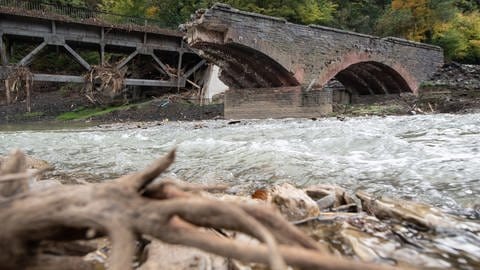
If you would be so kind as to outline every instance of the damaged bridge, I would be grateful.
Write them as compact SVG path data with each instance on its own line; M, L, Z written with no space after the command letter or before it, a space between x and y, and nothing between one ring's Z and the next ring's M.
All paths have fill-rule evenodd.
M203 67L206 62L184 44L182 32L162 28L154 22L141 18L130 17L70 6L55 5L50 2L38 0L27 1L23 0L0 0L0 79L6 79L11 70L20 67L30 67L43 56L46 51L68 55L77 68L75 74L68 74L59 67L46 67L50 72L32 69L34 81L80 83L84 83L84 76L95 66L108 66L120 71L129 65L129 71L122 83L127 86L145 86L163 88L175 88L184 87L193 80L191 76ZM140 58L144 59L137 64L133 62ZM152 68L148 71L147 65ZM148 72L135 72L139 70Z
M270 117L311 116L316 113L325 113L331 111L332 95L322 91L316 95L312 94L334 80L340 82L349 96L376 95L397 95L404 92L417 94L420 84L434 74L444 62L443 51L438 47L391 37L383 38L314 25L307 26L290 23L282 19L241 11L222 4L217 4L213 7L197 13L195 19L186 25L188 42L203 58L216 64L222 68L221 78L232 88L226 95L225 113L227 117Z

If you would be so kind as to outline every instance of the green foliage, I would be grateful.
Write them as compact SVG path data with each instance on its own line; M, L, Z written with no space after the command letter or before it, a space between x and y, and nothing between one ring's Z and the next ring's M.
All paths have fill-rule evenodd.
M53 0L55 1L50 1L50 2L61 5L69 5L79 7L86 7L87 5L86 1L82 0Z
M249 11L277 17L282 17L294 23L309 24L323 24L333 21L333 14L336 9L337 5L331 1L327 0L306 0L272 1L237 1L226 1L231 5L237 8Z
M391 1L387 0L356 0L352 1L344 0L332 1L338 6L334 14L334 19L331 25L340 28L363 33L371 34L375 34L375 26L380 16L382 16L385 11L390 5Z
M453 0L393 0L391 6L379 20L377 27L378 33L382 35L391 35L405 38L416 41L427 42L431 41L433 30L436 24L443 23L452 19L455 15L456 11Z
M179 1L171 0L103 0L101 6L105 11L136 16L143 16L156 19L162 22L166 26L171 27L175 27L185 22L197 9L210 7L217 1L213 0L203 0L199 1L189 0L181 0ZM336 8L336 4L328 0L300 0L278 1L232 0L225 0L223 2L237 8L247 11L255 12L271 16L282 17L292 22L307 24L314 24L327 23L333 21L333 14Z
M102 0L102 3L98 6L103 10L112 13L118 14L135 17L144 17L149 4L149 0Z
M73 111L64 113L56 117L56 120L64 121L77 120L84 120L90 118L107 114L115 111L126 110L135 108L140 107L147 106L152 102L144 102L142 103L130 104L118 106L104 107L99 107L89 108L81 107Z
M378 20L376 27L376 33L382 36L393 36L405 38L407 37L410 30L415 27L413 16L412 12L410 10L402 9L398 10L388 9L384 15Z
M455 6L460 10L463 12L467 12L480 11L480 1L476 0L456 0L455 2Z
M447 59L465 62L480 63L480 12L473 12L467 14L457 13L454 19L446 23L436 26L435 32L433 36L433 43L438 45L444 48Z
M23 114L23 118L34 118L39 117L44 115L44 113L42 112L27 112Z

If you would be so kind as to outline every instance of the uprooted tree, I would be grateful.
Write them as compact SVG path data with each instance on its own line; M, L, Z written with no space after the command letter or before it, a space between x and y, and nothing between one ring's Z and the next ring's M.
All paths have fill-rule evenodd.
M20 100L26 99L27 109L28 112L31 112L31 94L33 83L33 75L30 71L28 67L14 67L8 75L5 80L6 98L7 104L15 103Z
M108 66L93 66L90 70L84 77L85 80L84 89L85 96L94 104L99 105L103 105L113 100L117 96L122 93L124 87L124 80L126 71L126 67L122 69L117 69L116 67L107 65Z
M32 175L25 170L25 156L17 150L2 166L0 176L0 218L2 225L0 232L0 264L3 269L54 269L60 267L64 269L93 269L94 267L83 260L77 248L75 253L65 246L79 240L89 240L107 236L111 243L111 253L108 264L110 269L131 269L137 240L144 236L152 237L167 243L193 247L228 258L249 262L263 263L275 270L286 269L286 264L302 269L386 269L390 268L355 261L332 254L322 245L307 236L272 209L262 206L220 201L199 195L198 190L209 190L195 185L178 183L169 180L153 181L172 164L175 154L174 150L155 162L145 170L110 181L95 184L72 186L62 186L40 191L29 191L27 181ZM251 246L218 233L223 230L241 232L259 240L260 244ZM60 242L64 248L58 248ZM50 252L56 247L56 252Z

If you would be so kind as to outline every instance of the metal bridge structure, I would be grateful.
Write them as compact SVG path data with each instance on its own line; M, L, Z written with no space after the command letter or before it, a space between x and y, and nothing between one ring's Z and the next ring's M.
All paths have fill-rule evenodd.
M163 27L158 21L126 16L71 6L60 6L48 2L36 0L31 1L17 0L0 0L0 79L6 79L9 73L17 67L29 67L43 53L49 48L66 53L84 69L73 74L65 74L61 72L51 74L33 70L33 80L46 82L85 83L84 75L91 70L93 66L107 66L119 69L132 64L132 60L138 57L149 57L149 65L155 66L155 73L126 76L124 80L124 86L143 86L169 88L177 88L186 87L192 76L204 67L206 62L190 49L183 40L183 33ZM94 64L81 54L85 50L96 53L98 61ZM25 43L30 45L27 50L19 52L15 50L17 43ZM107 59L110 54L121 55L113 63Z

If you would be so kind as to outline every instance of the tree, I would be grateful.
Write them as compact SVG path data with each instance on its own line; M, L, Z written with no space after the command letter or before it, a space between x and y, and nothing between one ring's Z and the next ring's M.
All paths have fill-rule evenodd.
M332 26L353 31L369 34L375 34L375 26L379 18L391 4L391 0L356 0L352 1L344 0L333 1L338 7L334 14L334 19L332 23Z
M380 34L393 33L397 33L396 36L398 36L417 41L427 42L431 41L434 26L448 21L453 18L456 12L454 1L450 0L393 0L391 6L381 18L380 17L378 28ZM400 21L401 25L397 25Z
M469 12L476 11L480 11L480 1L478 0L456 0L455 2L455 6L461 10L463 12Z
M223 2L239 9L271 16L282 17L294 23L309 24L322 24L327 23L333 20L333 14L337 5L328 0L291 0L287 1L259 0L226 0L221 2ZM189 16L194 13L197 9L210 7L217 1L213 0L204 0L200 1L188 0L173 1L175 0L155 0L151 3L158 11L157 18L169 26L176 26L188 20Z
M433 43L438 45L444 48L446 57L451 60L480 64L480 12L476 11L467 14L457 13L454 19L447 23L436 25L433 37Z
M148 0L102 0L102 3L99 5L102 10L112 13L118 14L135 17L145 17L146 13L146 10L148 6Z

